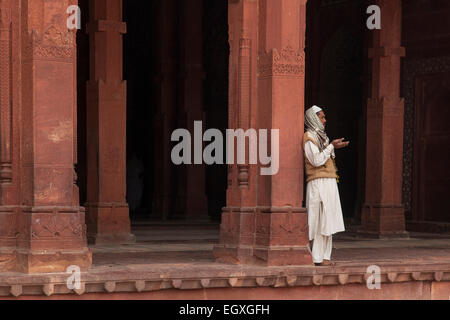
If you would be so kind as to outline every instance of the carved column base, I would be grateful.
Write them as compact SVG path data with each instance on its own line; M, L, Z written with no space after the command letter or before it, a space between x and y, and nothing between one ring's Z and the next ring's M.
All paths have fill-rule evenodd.
M248 265L257 264L253 256L253 249L251 246L231 245L222 244L214 245L213 253L216 259L216 262L220 263L231 264L239 264Z
M21 209L19 206L0 206L0 249L2 253L5 250L9 252L9 249L15 249L16 245L17 225L17 216Z
M402 205L378 204L370 205L366 203L363 207L361 221L361 226L357 231L358 236L372 238L408 238L409 234L405 228L405 221L404 208Z
M308 228L306 209L302 208L282 207L278 208L272 207L264 208L256 215L256 230L254 256L258 258L262 264L269 266L294 265L314 265L309 247Z
M89 244L95 244L108 245L132 243L135 243L135 236L131 234L131 230L128 205L125 203L92 203L86 204L88 217L87 222L88 228L88 232L87 236Z
M267 246L269 247L254 248L254 256L259 259L255 263L259 265L270 266L301 265L314 265L312 259L311 252L308 246L290 246L286 247L282 246Z
M16 264L16 252L14 247L13 249L7 248L1 248L0 253L0 272L7 272L14 271Z
M69 266L74 265L79 267L81 271L87 271L92 264L92 251L87 248L79 251L70 252L66 250L56 251L51 251L47 250L43 251L29 251L31 250L19 251L16 254L16 264L15 271L25 273L42 273L65 272Z
M16 247L17 225L17 217L21 207L15 206L0 206L0 272L4 272L13 271L15 267L16 263Z
M234 208L228 207L223 209L222 216L222 220L220 230L220 243L214 247L213 252L217 262L236 264L254 264L253 250L255 227L255 208Z
M227 208L223 211L220 238L220 244L215 246L214 254L218 262L241 264L250 264L270 266L293 265L313 265L309 244L307 218L305 208L279 207L259 207L257 208L241 208L239 212L235 212L240 209Z
M85 215L84 208L80 207L57 207L43 206L41 207L23 207L21 211L17 216L17 229L16 233L17 241L17 250L15 254L15 270L19 272L30 273L66 272L67 266L76 265L83 271L87 270L92 264L92 253L87 246L86 235Z

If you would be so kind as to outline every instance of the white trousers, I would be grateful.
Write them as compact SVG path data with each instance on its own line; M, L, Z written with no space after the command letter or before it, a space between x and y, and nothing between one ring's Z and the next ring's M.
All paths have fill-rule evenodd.
M316 263L322 263L324 259L327 260L331 260L332 244L332 235L328 236L324 236L320 233L316 233L313 241L312 250L312 254L313 262Z
M319 220L316 226L314 234L314 238L312 248L312 257L314 263L322 263L324 259L327 260L331 260L332 244L332 235L328 236L322 235L321 230L323 211L321 207L319 216ZM321 206L322 208L322 203Z

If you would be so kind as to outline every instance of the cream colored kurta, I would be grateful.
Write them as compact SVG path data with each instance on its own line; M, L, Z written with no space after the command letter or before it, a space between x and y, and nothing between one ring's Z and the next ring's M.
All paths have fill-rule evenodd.
M319 226L322 236L328 236L340 232L345 231L344 223L337 183L335 178L318 178L307 183L306 198L306 206L308 214L309 235L309 239L313 241L315 232ZM330 157L334 150L334 146L331 144L321 152L317 146L312 141L308 141L305 145L305 153L306 157L313 166L317 167L325 164Z

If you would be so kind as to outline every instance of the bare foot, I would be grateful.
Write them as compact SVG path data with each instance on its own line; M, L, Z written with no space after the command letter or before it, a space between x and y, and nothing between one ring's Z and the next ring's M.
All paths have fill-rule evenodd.
M330 261L331 260L323 260L323 262L321 263L315 263L316 266L335 266L335 263Z
M322 260L324 261L320 264L323 266L334 266L335 264L336 263L329 261L331 260Z

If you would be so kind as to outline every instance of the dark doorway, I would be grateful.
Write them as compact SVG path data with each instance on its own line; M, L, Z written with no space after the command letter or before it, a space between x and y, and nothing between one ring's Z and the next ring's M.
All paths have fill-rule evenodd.
M127 24L127 33L124 38L124 78L127 82L127 199L130 209L131 219L186 219L186 198L190 188L199 187L186 179L188 167L173 165L170 160L171 147L175 144L166 145L170 140L172 131L177 128L189 128L190 123L196 120L203 120L205 129L212 127L225 131L227 126L228 100L228 41L227 0L197 1L202 7L196 8L202 12L202 31L194 37L201 40L191 42L193 35L187 35L185 24L189 19L186 1L149 0L145 1L123 0L124 20ZM226 166L205 166L204 185L207 213L211 219L220 219L221 208L226 204ZM186 46L198 46L202 56L203 87L199 97L202 101L194 102L201 105L201 111L190 112L185 100L186 93L185 76L191 71L186 53ZM169 203L168 214L162 213L165 209L161 201ZM168 96L167 90L172 91Z
M339 180L338 186L344 218L355 224L359 223L362 205L364 201L365 184L366 108L369 83L367 50L368 34L365 27L366 9L365 1L330 1L310 0L307 4L306 56L305 105L305 110L313 105L317 105L323 108L327 118L326 131L330 139L344 138L350 142L349 147L343 150L336 150L336 164L338 168Z
M360 80L363 69L363 52L361 35L345 27L338 29L329 40L323 51L321 65L319 97L318 105L322 106L327 116L327 133L330 139L343 138L351 144L344 150L336 150L336 164L338 169L340 198L344 217L349 218L353 217L357 208L358 178L358 166L365 164L359 154L365 138L364 132L362 132L363 115L362 94L362 84Z
M414 196L412 204L414 220L442 222L450 222L449 208L450 204L449 192L450 188L450 171L448 167L448 159L450 159L450 118L450 109L448 105L450 98L450 72L437 74L421 76L416 79L415 91L416 95L416 127L413 181Z

